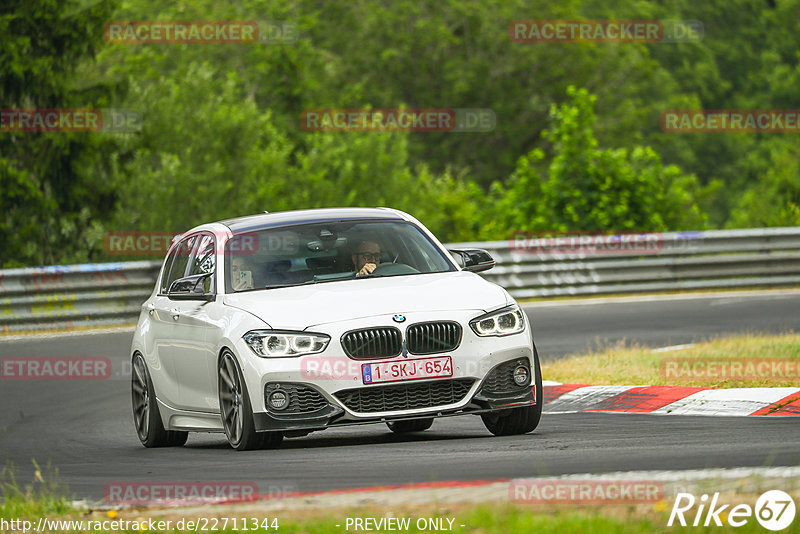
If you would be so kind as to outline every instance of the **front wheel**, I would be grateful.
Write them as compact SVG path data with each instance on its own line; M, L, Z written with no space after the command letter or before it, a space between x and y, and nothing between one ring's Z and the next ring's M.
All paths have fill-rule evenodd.
M536 429L540 421L543 407L543 396L541 372L537 350L534 345L534 360L536 395L536 404L532 406L527 406L511 409L504 412L481 415L485 427L495 436L501 436L525 434Z
M238 364L232 353L226 351L220 359L218 369L218 380L219 400L224 431L230 445L237 450L248 450L277 447L283 439L283 434L279 432L256 432L253 417L253 413L244 379Z
M137 434L142 444L147 448L174 446L182 446L187 440L188 432L182 431L168 431L164 428L158 407L152 381L146 364L143 357L140 353L136 353L133 358L131 383L133 416Z

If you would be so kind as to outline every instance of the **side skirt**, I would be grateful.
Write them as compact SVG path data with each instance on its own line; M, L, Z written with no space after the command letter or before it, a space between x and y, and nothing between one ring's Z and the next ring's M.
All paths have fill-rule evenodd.
M188 411L174 408L157 399L159 409L165 429L172 430L206 432L225 432L222 423L220 413L212 413Z

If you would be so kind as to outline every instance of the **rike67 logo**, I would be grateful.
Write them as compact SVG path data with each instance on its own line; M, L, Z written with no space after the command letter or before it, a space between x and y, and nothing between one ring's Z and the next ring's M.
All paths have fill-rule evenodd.
M795 504L791 496L781 490L771 490L762 494L757 500L754 507L746 504L719 504L719 493L714 493L709 503L709 496L705 493L698 499L690 493L678 493L668 521L667 526L671 527L676 520L682 526L723 526L740 527L745 525L755 516L756 521L763 527L771 531L779 531L788 527L794 519L796 511Z

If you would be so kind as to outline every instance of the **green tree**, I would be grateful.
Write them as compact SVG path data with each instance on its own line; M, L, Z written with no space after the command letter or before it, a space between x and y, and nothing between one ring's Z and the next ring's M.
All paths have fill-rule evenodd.
M88 260L98 231L98 224L109 217L113 204L114 190L104 166L105 155L114 151L114 139L97 133L42 133L5 131L0 136L0 267ZM82 65L93 57L102 38L102 26L112 12L112 4L105 0L83 7L71 0L9 0L0 5L0 100L4 109L104 107L112 90L77 74Z
M678 134L661 132L658 115L666 109L793 108L800 74L800 35L795 29L800 0L709 2L637 0L572 0L556 3L539 0L344 1L280 0L126 0L113 6L104 1L10 0L0 5L0 92L4 107L123 107L143 112L143 131L138 135L0 133L0 263L7 266L98 259L104 230L179 230L208 220L267 210L344 205L390 205L411 211L445 239L506 238L509 231L523 229L672 229L757 223L765 210L756 201L773 194L792 213L791 177L780 169L800 144L778 135ZM312 133L299 128L300 113L309 108L491 108L497 115L497 127L490 133ZM234 20L289 21L297 26L297 41L282 45L102 45L102 23L111 20ZM528 19L696 19L706 26L702 41L680 43L514 43L507 34L511 20ZM586 88L597 100L588 102L566 93L569 85Z
M527 231L539 230L560 231L572 230L661 231L704 227L704 215L694 200L699 190L696 177L684 174L677 166L665 166L656 152L649 147L635 146L631 148L603 149L599 147L593 129L596 119L593 107L596 100L587 90L570 87L567 91L569 102L550 108L551 125L544 135L551 145L552 157L547 163L544 151L536 148L518 161L516 170L506 187L495 184L493 194L498 211L493 220L499 221L490 233L498 237L500 232Z
M771 156L770 168L763 177L740 197L733 211L728 227L800 226L800 146L796 141L787 140L774 147Z
M260 108L253 98L245 94L240 73L231 70L222 82L215 77L216 71L209 62L190 61L176 67L182 76L164 80L132 79L128 97L137 102L145 118L141 137L131 137L126 157L116 160L114 181L120 185L113 230L182 231L200 223L259 212L337 206L391 206L410 211L446 239L469 239L475 229L474 211L478 205L478 188L462 177L432 173L423 165L412 171L408 159L408 133L309 133L300 145L279 127L272 111ZM198 100L196 94L214 96Z

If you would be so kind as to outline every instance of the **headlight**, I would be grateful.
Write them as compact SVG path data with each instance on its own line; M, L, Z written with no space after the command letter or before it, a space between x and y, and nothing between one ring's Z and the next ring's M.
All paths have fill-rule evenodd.
M329 335L300 332L271 331L267 330L258 330L249 332L243 336L244 340L257 355L263 357L293 357L322 352L327 346L330 340Z
M479 336L503 336L518 333L523 331L525 327L525 323L523 314L518 307L515 305L495 312L484 315L472 320L470 323L472 330Z

